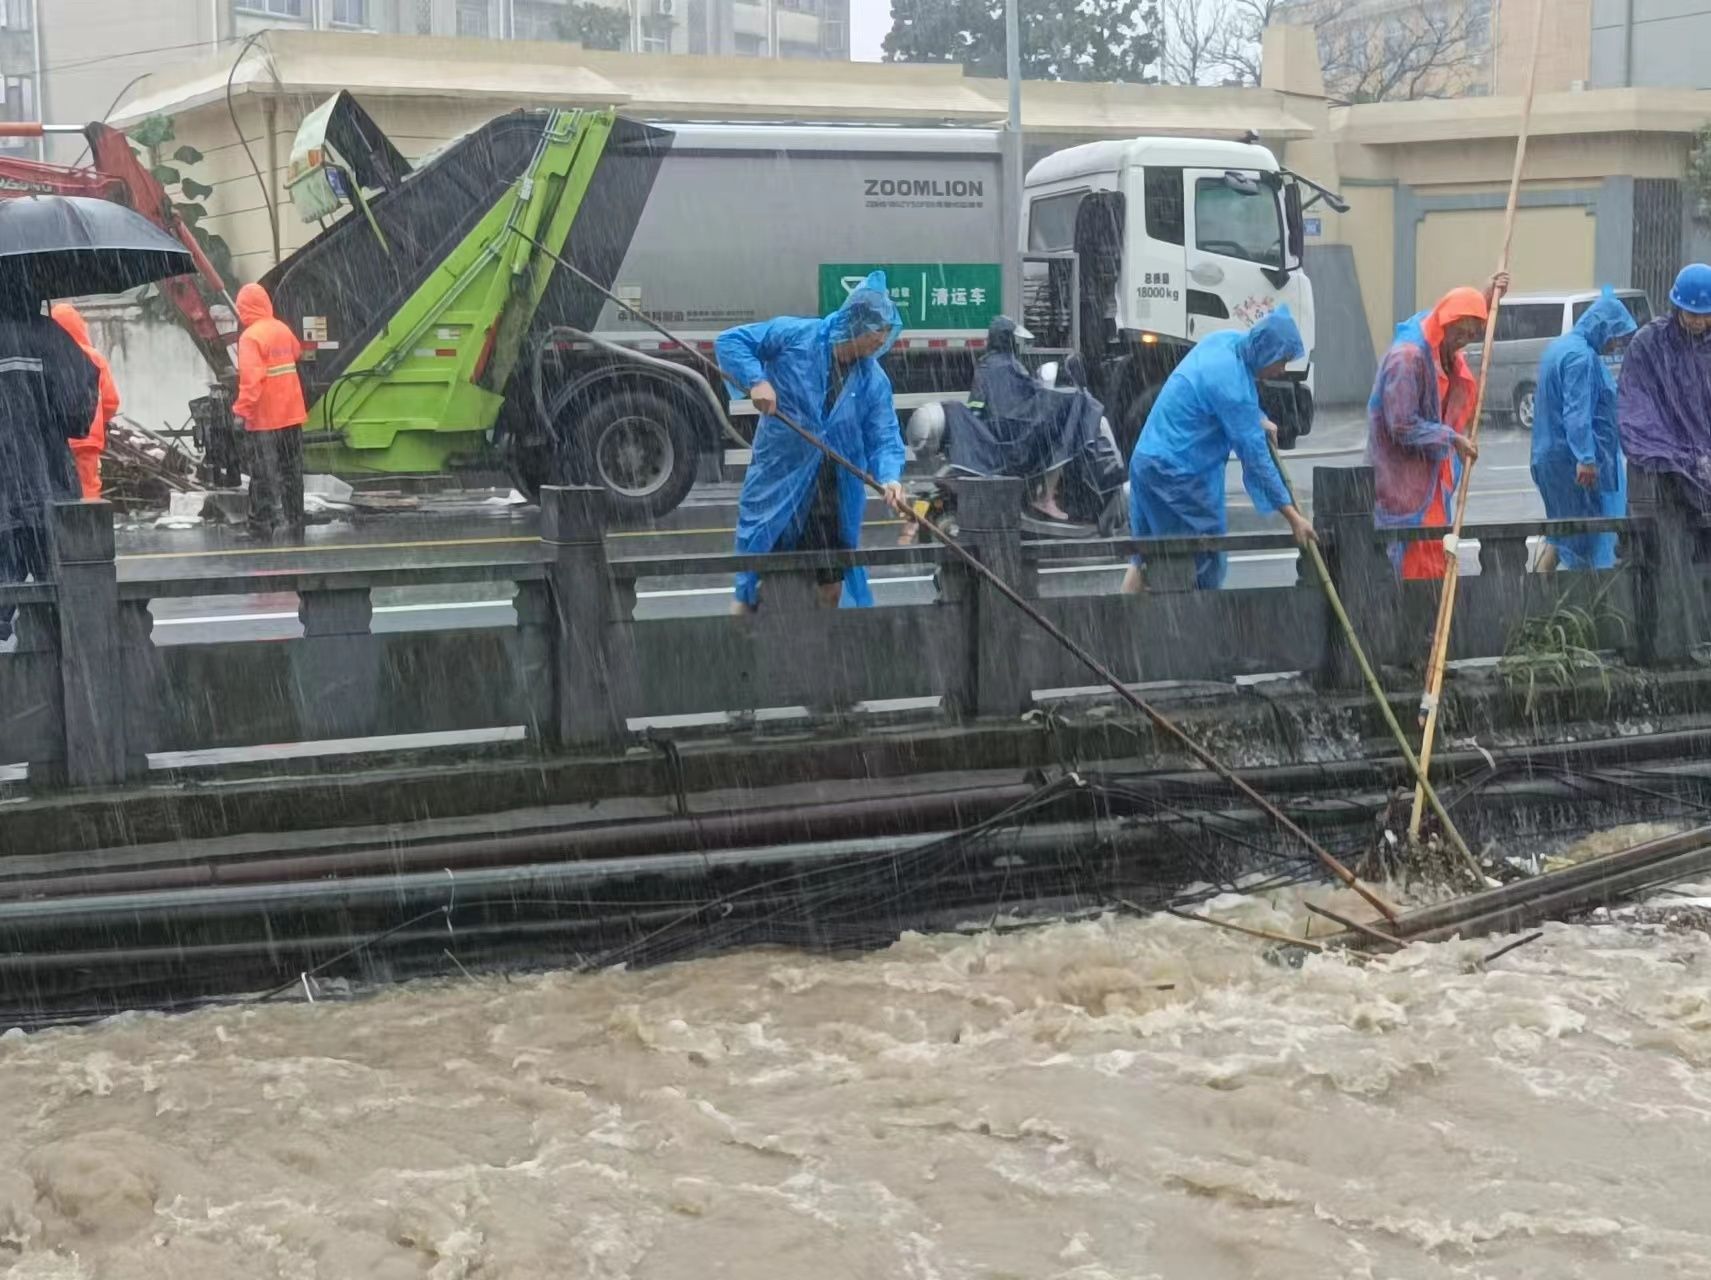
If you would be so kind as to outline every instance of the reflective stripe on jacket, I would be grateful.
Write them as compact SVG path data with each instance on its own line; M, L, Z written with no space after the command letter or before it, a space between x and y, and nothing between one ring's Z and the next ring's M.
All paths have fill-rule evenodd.
M247 284L238 291L236 302L240 322L245 326L238 345L239 390L232 409L250 431L265 431L300 426L308 415L296 364L302 348L297 338L286 325L274 317L271 300L261 285Z

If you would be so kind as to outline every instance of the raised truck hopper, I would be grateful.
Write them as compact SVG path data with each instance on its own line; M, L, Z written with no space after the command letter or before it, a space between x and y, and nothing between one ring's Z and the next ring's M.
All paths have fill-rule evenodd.
M531 377L533 354L553 326L592 329L603 300L530 243L531 236L610 287L673 135L603 110L531 110L499 116L448 144L412 168L347 92L339 94L306 119L294 143L287 188L302 217L326 228L264 277L278 316L306 341L301 373L310 408L306 442L311 467L350 477L439 473L461 467L508 467L527 490L564 473L564 453L536 412Z

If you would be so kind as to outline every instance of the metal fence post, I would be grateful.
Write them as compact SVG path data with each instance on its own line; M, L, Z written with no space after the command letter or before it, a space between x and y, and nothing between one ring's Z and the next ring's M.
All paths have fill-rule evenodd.
M127 750L112 511L109 503L72 501L52 504L49 534L49 550L56 587L66 782L73 787L119 784L126 778Z
M969 677L959 699L960 709L980 715L1015 716L1027 710L1031 702L1022 647L1028 638L1022 614L985 581L976 581L964 616L969 619L968 649ZM962 542L979 561L1027 597L1033 595L1021 549L1020 513L1024 494L1023 481L1012 478L972 478L955 481L957 522Z
M546 574L552 612L553 716L549 726L551 745L563 747L617 744L625 738L628 707L633 705L634 656L615 641L616 614L605 546L606 493L598 486L546 486L541 491L541 538L553 555Z
M1377 666L1401 660L1400 590L1396 572L1385 550L1374 534L1374 473L1369 466L1343 468L1315 467L1312 475L1314 524L1334 583L1371 662ZM1356 688L1363 684L1359 668L1340 629L1327 627L1327 648L1318 672L1321 682L1332 687Z

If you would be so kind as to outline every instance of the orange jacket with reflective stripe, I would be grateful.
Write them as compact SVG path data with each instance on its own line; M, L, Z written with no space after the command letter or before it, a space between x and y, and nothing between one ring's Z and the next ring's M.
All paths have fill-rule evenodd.
M242 286L235 301L239 319L244 327L238 346L238 394L232 412L245 420L248 431L267 431L302 425L308 415L296 364L302 349L300 341L284 323L275 318L270 297L261 286L253 283Z
M74 453L101 453L105 448L107 425L120 408L120 397L108 363L92 344L86 322L77 309L69 304L61 303L51 307L51 316L77 343L94 365L98 374L99 394L97 409L88 434L80 438L73 438L68 442Z

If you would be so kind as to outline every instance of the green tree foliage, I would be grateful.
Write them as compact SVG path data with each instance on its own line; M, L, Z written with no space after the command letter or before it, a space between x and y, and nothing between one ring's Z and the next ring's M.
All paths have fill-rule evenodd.
M1157 78L1151 69L1158 58L1158 0L1030 0L1021 12L1021 66L1023 78L1115 82L1149 82ZM886 60L896 62L960 63L968 74L1002 78L1005 73L1004 6L1002 0L892 0L893 27L882 44Z
M628 11L585 0L569 5L567 11L556 19L559 38L576 42L589 49L622 50L631 31Z
M1711 123L1698 129L1688 155L1686 174L1687 184L1696 201L1695 216L1701 221L1711 221Z
M204 160L203 154L194 147L181 145L168 154L167 148L175 139L175 126L168 116L156 115L144 120L129 136L132 143L141 153L154 177L166 188L179 217L191 230L199 246L225 282L229 290L235 290L238 284L229 247L222 237L207 230L202 224L208 215L204 201L214 193L212 187L191 177L186 171ZM150 298L158 297L151 287Z

